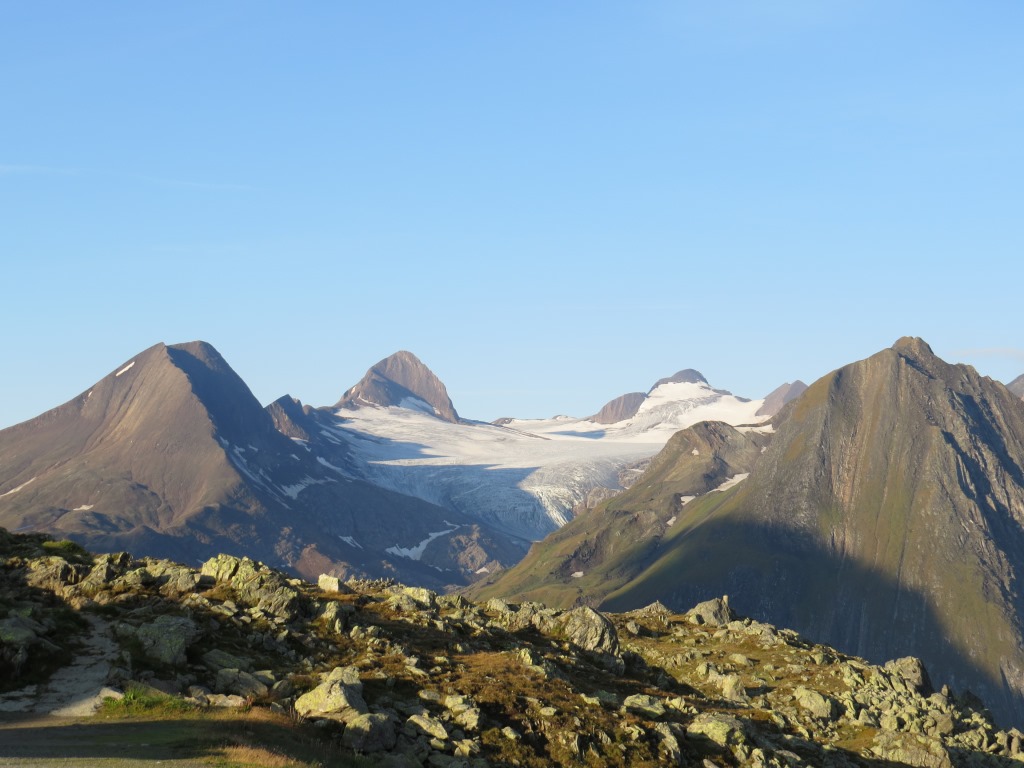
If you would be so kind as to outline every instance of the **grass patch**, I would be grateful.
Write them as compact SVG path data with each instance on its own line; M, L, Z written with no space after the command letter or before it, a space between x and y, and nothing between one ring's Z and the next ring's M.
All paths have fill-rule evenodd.
M45 554L51 556L59 556L72 563L91 565L93 562L93 557L91 553L79 544L69 540L48 540L42 542L42 548Z
M200 708L178 697L172 696L142 685L129 685L121 699L105 699L98 714L105 717L118 718L131 717L144 714L150 717L173 717L199 712Z

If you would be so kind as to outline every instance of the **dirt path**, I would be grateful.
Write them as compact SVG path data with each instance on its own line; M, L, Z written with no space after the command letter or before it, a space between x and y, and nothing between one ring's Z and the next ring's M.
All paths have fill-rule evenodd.
M57 671L45 684L29 686L0 696L0 712L49 714L58 717L81 717L93 714L106 696L117 695L116 691L106 686L107 680L120 651L117 645L110 637L108 625L95 617L85 616L90 624L90 630L72 664Z

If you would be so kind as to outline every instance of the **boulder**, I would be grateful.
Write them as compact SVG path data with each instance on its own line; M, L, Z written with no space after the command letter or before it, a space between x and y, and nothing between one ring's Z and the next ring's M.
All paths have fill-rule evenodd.
M721 746L739 745L746 742L746 738L742 724L738 719L730 715L706 712L697 715L689 724L686 729L687 735L699 741L701 737Z
M347 722L342 738L342 744L346 747L361 753L375 753L393 749L397 741L397 734L394 721L386 715L380 714L362 714L356 716Z
M227 583L233 588L240 602L247 606L287 620L296 618L302 607L301 593L280 574L246 557L238 558L226 555L218 555L202 565L202 576L214 578L217 583Z
M615 655L619 654L619 640L615 627L607 617L589 607L576 608L561 615L559 621L561 632L566 640L582 650Z
M899 678L909 689L925 697L931 695L934 691L927 671L922 661L915 657L909 656L887 662L883 668L892 675Z
M339 577L333 576L326 574L321 574L318 578L318 586L322 591L347 594L352 592L349 588L345 586Z
M160 664L176 667L184 666L187 660L186 653L191 644L201 635L201 630L192 620L181 616L161 615L152 621L137 628L134 633L146 657Z
M623 710L649 718L656 719L664 715L666 709L663 703L658 699L652 696L644 694L634 694L625 698L622 706Z
M225 668L219 670L216 675L216 688L218 692L239 695L245 697L261 697L266 695L268 691L267 685L248 672L238 669Z
M355 668L347 667L334 669L325 682L298 698L295 703L295 709L299 714L309 717L325 717L343 720L347 722L359 715L368 714L369 710L362 696L362 684Z
M798 705L812 716L825 720L830 720L834 718L837 708L834 700L816 691L801 686L795 689L794 695Z
M714 627L720 627L724 626L736 618L728 603L728 595L721 598L716 598L700 603L686 613L686 617L692 623L699 625L708 625Z

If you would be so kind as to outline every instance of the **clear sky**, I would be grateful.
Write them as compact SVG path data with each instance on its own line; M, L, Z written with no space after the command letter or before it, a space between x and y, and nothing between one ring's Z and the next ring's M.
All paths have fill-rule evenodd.
M444 380L461 415L481 419L593 414L606 400L691 366L717 386L753 398L796 378L808 381L910 335L923 336L941 356L1006 382L1024 371L1024 326L1020 321L1024 258L1024 3L903 0L736 0L732 2L260 2L88 3L0 2L0 426L12 425L66 401L149 345L203 339L216 346L264 404L287 392L313 405L331 404L375 362L398 349L411 349Z

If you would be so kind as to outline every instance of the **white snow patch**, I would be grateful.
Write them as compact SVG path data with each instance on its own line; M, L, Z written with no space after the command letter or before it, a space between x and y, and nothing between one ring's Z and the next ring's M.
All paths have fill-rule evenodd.
M294 460L298 461L300 460L298 456L294 454L289 454Z
M474 573L478 575L483 574L488 574L490 573L489 569L485 566L476 570Z
M430 415L436 415L436 409L432 406L420 398L412 397L408 397L401 400L398 407L423 413Z
M280 490L286 495L293 499L297 499L298 495L307 488L314 485L324 484L336 481L324 479L316 479L306 476L296 484L290 485L283 485L279 486Z
M679 499L681 506L685 506L688 503L696 498L696 496L690 495L679 496Z
M125 373L129 370L136 364L134 360L128 364L124 367L115 373L115 377L118 377Z
M665 526L670 527L677 521L677 516L673 515L667 522Z
M291 440L297 444L301 445L309 453L311 450L308 445L308 441L300 438L292 437Z
M773 434L775 430L773 424L763 424L759 425L748 425L738 426L737 430L742 433L754 432L762 434Z
M720 485L708 492L724 491L737 485L748 477L750 473L742 473L734 476L724 482Z
M698 456L700 455L700 451L698 449L694 448L691 452L692 455L694 456Z
M585 575L583 571L576 571L571 574L572 579L573 578L581 578Z
M82 505L71 510L75 512L82 511L90 511L95 507L92 503L87 505Z
M338 536L341 540L350 546L354 548L363 549L363 547L351 536Z
M27 486L31 483L38 478L34 477L24 483L2 494L0 494L0 498L10 495L22 489Z
M342 469L330 463L322 457L318 456L317 460L320 464L337 472L341 474L345 474Z
M388 553L398 556L414 560L420 560L427 546L432 541L440 537L452 533L461 526L455 526L446 530L428 534L428 537L415 546L410 548L403 548L396 545L385 550ZM445 521L449 526L452 523Z

